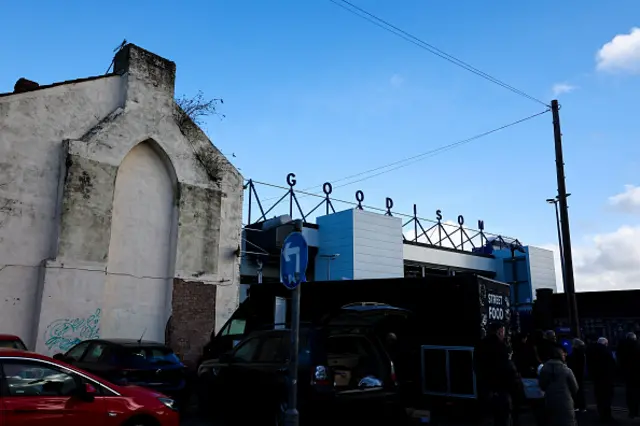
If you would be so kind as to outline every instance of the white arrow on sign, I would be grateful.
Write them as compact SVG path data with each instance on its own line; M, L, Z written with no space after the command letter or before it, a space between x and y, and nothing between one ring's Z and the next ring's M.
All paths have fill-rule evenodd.
M300 273L300 247L292 247L290 246L290 242L289 242L285 244L284 253L284 257L286 262L290 262L290 256L295 256L296 258L295 269L295 273L298 274Z

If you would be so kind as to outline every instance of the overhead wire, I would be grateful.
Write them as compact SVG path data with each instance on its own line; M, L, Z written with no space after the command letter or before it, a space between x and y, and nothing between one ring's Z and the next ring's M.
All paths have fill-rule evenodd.
M328 0L331 2L349 12L413 44L433 54L488 81L504 88L518 95L550 108L549 104L515 87L508 84L489 74L474 67L468 63L434 46L383 19L369 12L346 0Z
M340 185L333 187L338 188L351 185L360 182L400 169L406 167L424 159L434 156L452 149L469 143L497 132L522 123L547 113L551 110L546 110L485 132L432 150L388 164L385 166L375 168L340 179L334 182L342 181L367 174L379 170L383 171ZM396 166L389 169L387 169L392 166Z
M476 68L464 61L409 33L379 17L346 0L328 0L336 5L361 18L433 54L482 78L530 100L545 106L547 110L469 138L433 149L423 153L338 179L330 182L333 184L382 170L378 173L357 180L333 187L334 189L358 183L408 166L425 158L431 157L447 151L458 146L463 145L483 137L534 118L550 111L550 107L547 103L528 94ZM304 191L310 191L318 186L305 188ZM271 197L262 201L269 201L279 197Z
M533 119L551 111L548 109L484 132L465 139L441 146L425 152L380 166L334 180L330 181L331 184L341 182L365 175L369 175L362 178L339 185L333 187L333 189L344 187L370 179L414 164L426 158L432 157L460 146L465 145L482 138ZM318 187L314 186L301 190L306 192ZM268 201L279 197L271 197L261 201ZM310 193L313 195L320 195L320 193ZM371 175L368 174L378 172Z

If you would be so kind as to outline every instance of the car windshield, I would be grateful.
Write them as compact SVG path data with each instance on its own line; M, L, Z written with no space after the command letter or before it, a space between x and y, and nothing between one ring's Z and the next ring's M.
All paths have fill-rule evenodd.
M121 357L122 364L125 366L135 368L142 368L151 364L156 366L161 365L167 365L180 364L181 362L177 356L170 348L162 347L136 347L132 348L125 348Z
M22 350L27 350L27 349L23 343L19 340L0 340L0 348L8 348Z

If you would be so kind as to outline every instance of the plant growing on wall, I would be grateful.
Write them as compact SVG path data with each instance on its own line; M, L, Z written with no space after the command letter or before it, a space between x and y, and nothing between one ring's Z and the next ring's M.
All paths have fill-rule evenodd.
M202 139L203 134L200 128L203 124L203 119L209 116L216 116L221 119L225 117L224 114L219 113L218 106L223 104L223 99L219 98L206 99L201 90L193 97L188 97L184 95L180 98L175 99L176 105L174 117L179 128L190 144L194 152L195 159L205 170L210 180L214 182L219 183L226 164L226 160L208 146L201 143L196 146L196 141Z
M205 99L202 91L200 91L193 97L188 97L184 95L180 98L176 99L176 103L182 111L182 116L178 118L178 125L184 124L183 122L189 119L198 126L203 126L203 118L210 116L217 116L221 118L225 118L225 115L218 112L218 106L223 104L224 102L222 98Z

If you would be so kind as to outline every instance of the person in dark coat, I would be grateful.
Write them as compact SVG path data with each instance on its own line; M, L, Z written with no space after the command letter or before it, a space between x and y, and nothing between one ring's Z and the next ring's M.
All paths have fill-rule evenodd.
M531 342L536 359L536 378L538 369L538 368L542 363L538 349L540 345L544 339L544 331L537 329L531 334Z
M612 354L608 346L608 340L602 336L598 340L592 351L587 358L587 364L590 376L593 381L596 401L600 420L604 422L612 422L613 420L611 407L612 403L614 388L614 379L616 368L616 364Z
M516 369L509 357L509 350L505 342L505 327L499 323L493 323L489 325L488 335L476 346L474 354L474 365L480 397L489 404L495 426L511 426L513 421L513 399L518 393L518 377Z
M540 364L537 359L536 353L534 348L534 344L527 334L522 333L517 336L513 346L513 354L512 359L520 375L525 378L534 378L537 374L537 368Z
M572 371L576 379L578 386L578 390L574 400L576 411L586 411L586 406L584 388L584 382L586 371L586 345L582 340L575 338L572 342L572 353L567 358L567 365Z
M617 358L625 384L626 398L627 406L630 418L638 417L640 402L640 347L635 333L628 333L625 339L618 345Z
M538 342L537 346L537 350L538 356L541 362L544 363L550 359L552 359L557 350L557 341L555 332L552 330L545 331L542 339Z
M540 387L545 393L545 418L547 426L577 426L574 407L574 398L578 390L578 384L572 370L565 365L566 352L557 346L550 354L551 358L545 362L540 372L539 381Z

